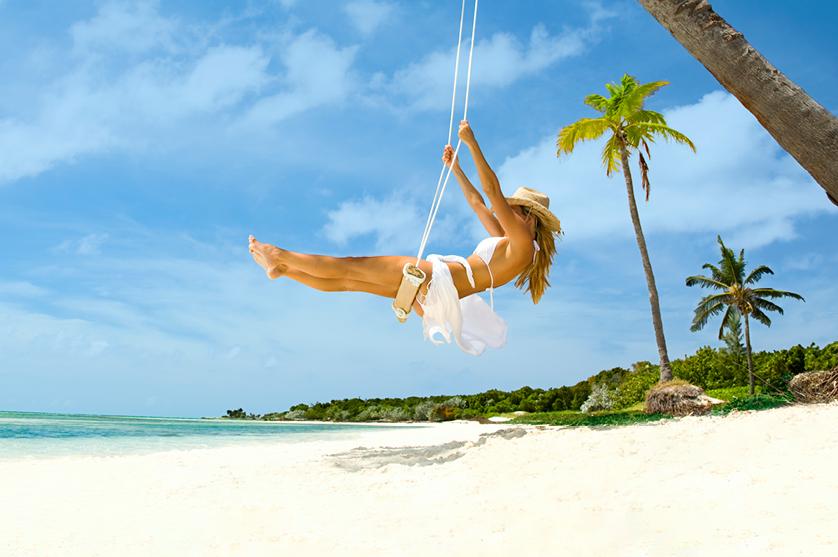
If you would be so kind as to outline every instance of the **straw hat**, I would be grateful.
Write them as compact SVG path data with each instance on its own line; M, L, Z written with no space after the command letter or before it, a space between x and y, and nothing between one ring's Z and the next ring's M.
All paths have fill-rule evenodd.
M511 206L518 205L530 208L531 212L535 214L546 228L557 233L561 231L561 227L559 219L548 209L549 205L549 197L543 193L528 187L519 187L512 196L505 198Z

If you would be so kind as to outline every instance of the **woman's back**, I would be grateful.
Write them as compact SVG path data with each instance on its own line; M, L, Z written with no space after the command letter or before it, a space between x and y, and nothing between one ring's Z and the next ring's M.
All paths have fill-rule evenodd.
M473 253L466 259L472 268L474 281L474 286L471 285L466 272L462 265L454 264L450 265L453 279L461 298L479 292L504 285L517 277L525 268L527 264L532 258L532 246L527 254L526 247L513 244L507 236L492 236L484 239L477 245Z

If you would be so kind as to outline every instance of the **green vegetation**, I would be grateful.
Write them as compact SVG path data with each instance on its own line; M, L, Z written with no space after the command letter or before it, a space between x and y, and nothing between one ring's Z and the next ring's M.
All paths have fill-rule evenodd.
M245 412L242 408L236 409L230 409L226 411L226 415L221 418L238 419L249 419L253 420L257 419L261 419L261 416L253 413L249 413Z
M573 411L538 413L531 414L514 419L511 423L556 425L565 426L611 426L653 422L669 418L670 417L662 414L649 414L636 410L624 410L622 411L605 411L588 413Z
M745 277L745 268L744 249L736 257L733 250L725 246L720 236L716 236L722 253L718 266L708 263L702 267L712 272L710 277L699 275L687 277L685 284L689 287L696 285L721 292L703 297L696 307L691 330L697 331L703 328L711 317L724 313L718 335L731 349L731 344L741 338L739 316L744 316L745 323L744 334L749 377L749 394L754 395L755 389L749 321L750 317L767 326L771 326L771 321L766 312L777 312L782 315L784 309L770 300L785 298L791 298L803 301L803 297L796 293L768 288L752 288L765 274L775 274L768 266L760 265ZM730 332L725 337L725 328Z
M659 373L661 382L672 379L672 371L667 350L660 310L658 294L635 199L633 181L629 166L630 157L637 153L642 186L648 203L650 191L649 168L647 158L651 159L649 144L660 138L687 145L695 152L695 146L687 136L668 126L662 114L644 108L645 99L669 83L663 80L640 85L632 76L625 74L620 82L605 84L610 97L594 94L586 96L583 102L601 114L598 118L583 118L561 129L557 141L557 156L572 153L578 143L608 136L601 157L608 177L614 172L623 172L628 196L629 210L648 286L653 325L660 359Z
M493 390L471 395L364 399L357 398L294 405L285 412L275 412L261 416L246 413L241 409L228 411L228 418L275 420L303 420L356 422L441 421L456 419L482 419L498 415L515 416L512 412L527 412L526 416L516 416L513 421L517 423L600 426L657 421L663 416L644 414L642 402L648 389L657 383L659 372L657 366L645 361L636 363L629 369L618 367L602 371L574 385L548 389L525 387L510 392ZM831 369L838 364L838 341L821 348L814 344L807 347L798 345L786 350L753 353L754 378L761 383L756 387L757 397L748 397L748 376L745 364L728 348L701 347L695 354L671 361L675 377L704 388L709 396L728 401L728 405L716 409L716 413L737 410L768 408L787 403L787 384L793 376L804 371ZM579 411L595 389L604 393L610 404L609 408L587 412Z
M730 402L736 398L745 398L749 397L749 389L746 385L741 387L734 387L706 390L705 393L710 397ZM756 387L756 394L761 394L761 387Z
M750 396L733 398L728 404L718 406L713 410L713 414L720 415L726 414L732 411L759 410L774 408L786 405L793 401L790 396L784 395L769 395L762 394Z

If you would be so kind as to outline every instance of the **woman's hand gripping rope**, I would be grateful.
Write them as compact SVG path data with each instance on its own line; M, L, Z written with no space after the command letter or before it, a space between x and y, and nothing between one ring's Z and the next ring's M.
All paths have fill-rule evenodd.
M444 147L442 159L445 166L451 168L459 168L459 163L458 158L455 154L454 148L449 144Z
M462 120L459 125L458 136L462 142L466 144L467 146L472 147L476 144L476 140L473 131L470 126L468 120Z

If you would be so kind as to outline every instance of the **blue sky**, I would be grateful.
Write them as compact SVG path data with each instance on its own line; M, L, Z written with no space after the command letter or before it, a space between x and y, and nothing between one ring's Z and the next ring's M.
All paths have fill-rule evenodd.
M386 300L359 294L322 294L285 280L269 282L246 253L247 234L296 250L345 255L415 253L431 199L447 130L450 79L459 3L375 1L125 2L51 2L0 0L0 61L0 376L0 409L163 415L219 415L232 406L263 412L330 398L477 392L488 388L547 387L573 383L603 368L656 358L644 279L625 202L623 178L605 178L594 143L559 161L553 150L558 128L591 113L581 99L628 71L643 81L670 80L671 84L648 102L697 143L698 154L663 143L656 145L651 162L652 196L640 209L659 286L670 355L676 358L714 341L715 326L690 334L691 311L702 292L684 287L684 278L718 257L717 233L755 264L769 264L777 273L764 284L802 293L807 303L788 301L770 329L755 326L752 339L757 350L835 341L838 319L838 213L804 171L759 127L753 118L634 1L481 2L470 120L506 191L525 184L547 192L566 230L552 273L553 287L537 307L511 286L496 293L497 309L510 322L509 346L477 358L423 341L419 319L398 325ZM838 107L837 9L818 2L716 0L713 5L776 65L834 113ZM428 251L467 254L482 234L456 188L447 194Z

